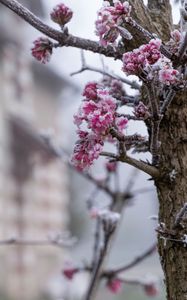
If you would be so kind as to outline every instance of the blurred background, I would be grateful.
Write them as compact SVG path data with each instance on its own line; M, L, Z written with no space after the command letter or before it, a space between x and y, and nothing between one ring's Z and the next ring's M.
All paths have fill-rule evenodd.
M68 165L59 161L54 152L49 150L41 140L38 134L50 134L56 143L71 153L76 137L72 118L80 103L82 90L87 81L102 79L101 76L92 72L84 72L72 77L69 75L81 68L80 53L79 49L61 48L56 50L50 63L46 65L42 65L34 60L30 54L31 42L40 35L38 32L0 4L0 169L0 300L27 300L64 299L69 300L82 299L89 279L87 274L78 274L72 281L68 281L62 274L63 265L69 260L76 264L89 263L92 256L93 246L93 236L95 221L90 219L87 209L87 201L93 193L94 187L77 173L69 169ZM108 267L124 265L132 260L151 246L156 239L155 230L157 223L149 217L157 214L158 205L153 184L149 177L140 172L135 174L134 169L124 165L119 167L119 188L124 191L129 179L133 177L132 191L135 196L127 204L124 209L123 219L120 227L108 261ZM69 25L70 32L83 37L95 39L94 30L94 23L97 12L103 1L91 1L81 0L74 2L66 0L63 2L74 10L74 16ZM163 276L156 253L140 264L126 273L125 278L138 278L145 279L149 277L156 278L161 291L154 299L165 299L162 282ZM111 299L148 299L142 287L124 285L122 292L118 295L111 294L103 285L98 294L98 300L107 297ZM55 0L24 0L20 1L38 16L55 27L49 19L49 12L59 2ZM89 65L102 67L103 63L120 75L122 75L120 62L115 62L111 59L104 59L91 53L85 53L85 57ZM77 243L70 247L56 247L50 241L66 233L68 231L77 238ZM143 124L130 123L126 134L137 133L147 135ZM106 175L103 166L105 161L101 159L92 170L95 177L101 178ZM106 195L99 193L97 201L102 208L107 202ZM31 241L26 245L10 245L13 240L20 240ZM174 18L178 21L178 7L174 6ZM125 85L126 92L132 94L135 92ZM146 191L136 193L136 189ZM145 159L145 155L137 157ZM11 241L7 246L6 240ZM33 243L38 241L37 246Z

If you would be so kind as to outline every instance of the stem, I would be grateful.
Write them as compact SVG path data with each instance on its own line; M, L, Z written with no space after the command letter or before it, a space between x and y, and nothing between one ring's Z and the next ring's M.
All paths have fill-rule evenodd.
M96 265L95 266L93 270L91 279L85 298L85 300L90 300L94 299L95 294L97 290L101 275L103 266L107 257L107 253L110 247L111 242L113 237L116 230L117 224L116 224L113 230L108 232L105 232L104 235L104 244L100 251L100 255Z
M159 158L158 152L159 150L159 129L161 120L161 116L159 113L158 98L156 97L156 93L155 89L154 82L150 82L146 85L148 94L149 101L151 108L152 117L151 136L151 143L150 148L152 156L152 163L153 165L157 165Z

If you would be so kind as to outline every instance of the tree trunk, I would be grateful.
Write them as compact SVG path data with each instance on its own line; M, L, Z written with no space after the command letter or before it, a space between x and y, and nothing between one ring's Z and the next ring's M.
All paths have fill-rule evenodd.
M187 222L183 221L183 226L177 228L173 231L173 227L177 214L187 201L187 89L183 93L177 94L162 121L160 131L160 139L161 143L160 152L160 165L159 167L163 175L162 179L156 182L160 207L159 208L159 222L165 224L165 228L163 233L158 233L159 255L160 253L161 262L165 275L165 280L168 300L187 300L187 247L185 247L183 243L169 240L172 239L182 239L187 232Z

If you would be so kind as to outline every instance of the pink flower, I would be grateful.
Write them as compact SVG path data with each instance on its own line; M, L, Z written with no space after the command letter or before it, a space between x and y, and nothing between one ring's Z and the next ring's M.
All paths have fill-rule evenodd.
M95 134L100 135L106 135L109 129L114 123L116 106L116 102L114 98L109 94L109 92L110 91L97 89L97 102L88 99L82 103L81 107L80 107L78 112L74 117L74 123L79 127L85 121L89 130L90 128ZM88 88L86 88L86 93L88 97L92 94Z
M86 99L91 100L97 100L97 83L95 82L89 82L85 87L84 91L83 92L83 96L87 97L86 98Z
M111 292L114 294L118 294L121 290L122 286L122 284L121 280L117 278L112 278L114 279L110 279L107 283L107 287L110 291Z
M77 272L77 269L74 267L69 263L68 262L62 272L65 277L69 280L72 280L74 276Z
M52 54L52 49L53 45L51 41L49 39L44 37L41 37L39 38L33 42L34 44L34 45L31 49L32 56L36 58L39 61L44 64L48 62L49 62L50 59Z
M103 140L93 133L91 133L85 132L84 135L82 131L81 130L80 138L77 142L75 146L74 151L72 158L72 162L73 164L77 169L81 171L86 169L92 165L94 160L98 158L101 152L103 147Z
M144 290L146 295L150 297L154 297L158 295L159 291L157 287L154 283L152 283L144 285Z
M137 49L135 49L131 52L128 52L124 53L123 58L123 66L122 70L128 74L129 75L133 74L136 75L141 74L144 69L147 65L152 65L154 64L160 59L161 55L160 51L161 41L158 39L153 39L147 44L141 46Z
M176 30L175 30L170 33L171 37L169 41L166 44L170 52L174 53L172 54L177 54L181 43L182 41L182 35L180 31Z
M112 14L113 16L115 21L119 21L120 16L122 16L129 17L131 12L131 7L128 1L124 1L123 3L119 1L115 1L114 6L114 11L113 9Z
M105 166L106 166L106 170L109 172L115 172L117 168L117 162L116 161L112 162L108 161Z
M171 38L177 43L181 41L182 37L182 35L180 31L176 30L175 30L171 32Z
M169 85L177 83L179 80L179 72L176 70L172 68L166 68L168 67L161 69L159 72L159 81L164 84Z
M62 26L63 26L70 21L73 15L73 14L72 10L63 4L60 4L55 7L54 8L50 15L52 20Z
M122 116L121 117L117 117L115 122L117 127L119 131L119 132L123 133L123 130L127 127L128 121L128 119Z
M126 17L130 15L131 7L127 1L126 0L123 4L119 1L115 1L115 2L114 6L110 6L109 2L105 1L104 2L103 6L98 12L98 18L95 23L96 27L96 33L99 37L100 39L100 43L104 46L105 46L109 43L114 43L118 37L120 33L120 32L117 27L119 24L120 26L122 22L123 24L122 16Z
M120 130L124 129L127 123L127 120L123 118L122 119L118 118L117 121L117 125L115 122L116 117L115 115L117 107L116 100L112 96L109 89L102 89L102 85L98 85L95 83L88 83L83 93L87 97L83 101L78 111L74 116L74 122L78 128L78 134L79 138L75 145L73 154L72 158L72 162L78 170L84 170L89 168L93 164L94 160L98 158L103 148L104 142L110 135L110 129L113 126L118 126ZM86 131L81 129L81 127L86 127Z
M135 106L134 111L134 115L138 118L142 118L144 119L148 117L149 115L148 107L144 105L144 103L140 101L138 104L138 105Z

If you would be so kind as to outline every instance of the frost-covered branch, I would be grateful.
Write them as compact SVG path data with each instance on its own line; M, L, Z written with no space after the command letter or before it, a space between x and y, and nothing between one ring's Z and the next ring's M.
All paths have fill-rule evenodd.
M19 3L18 1L14 0L0 0L0 3L7 7L14 12L28 23L33 27L50 38L51 38L56 41L59 42L59 46L69 46L91 51L96 53L103 54L106 56L111 57L115 57L113 58L119 59L123 56L121 52L116 50L111 46L103 47L97 42L87 39L77 37L70 34L66 31L62 32L55 29L49 26L43 22L26 8Z
M76 71L71 73L71 77L72 76L76 75L85 71L92 71L101 74L105 76L107 76L120 81L130 86L131 86L131 88L139 90L141 86L135 81L131 81L128 79L115 74L106 70L97 68L98 67L89 66L86 62L83 51L81 54L81 61L82 65L80 69L81 70Z

